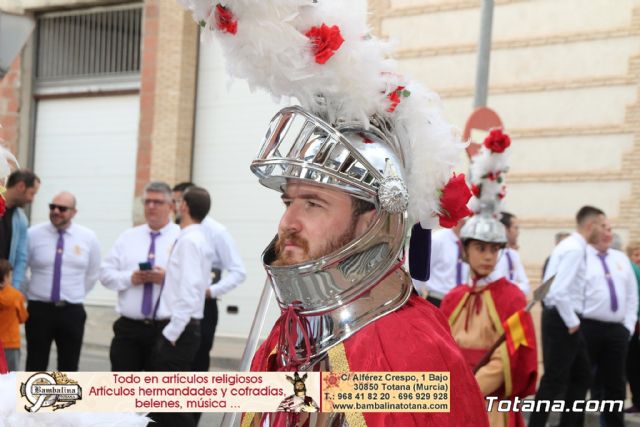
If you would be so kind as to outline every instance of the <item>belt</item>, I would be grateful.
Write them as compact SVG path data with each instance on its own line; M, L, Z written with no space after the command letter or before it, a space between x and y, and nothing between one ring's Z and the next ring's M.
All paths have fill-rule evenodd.
M30 300L29 299L28 304L33 305L44 305L51 306L59 308L76 306L83 306L83 304L81 303L71 303L66 301L50 302L42 301Z
M124 316L121 316L121 318L129 322L137 323L147 325L153 325L154 321L150 318L146 319L135 319Z
M199 327L202 320L193 318L188 322L187 326L192 326ZM156 319L155 322L158 326L166 326L170 321L170 319Z

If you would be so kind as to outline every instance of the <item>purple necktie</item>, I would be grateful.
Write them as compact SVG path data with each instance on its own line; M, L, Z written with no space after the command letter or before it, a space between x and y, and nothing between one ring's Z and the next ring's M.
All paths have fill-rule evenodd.
M61 270L62 265L62 261L64 249L64 234L65 230L57 230L59 235L56 246L56 250L54 264L53 278L51 296L51 301L55 303L60 301Z
M144 290L141 310L143 315L148 316L151 314L152 307L152 303L153 283L144 283ZM160 232L154 232L150 232L151 241L148 253L148 261L152 268L154 266L155 256L155 240L160 234Z
M607 264L605 260L607 256L607 252L601 252L597 254L602 264L607 282L610 294L611 304L611 311L616 312L618 308L618 303L613 279L611 275Z
M462 266L463 262L462 257L462 245L460 240L457 240L457 245L458 253L457 251L456 272L456 286L461 285L462 283Z
M505 250L505 254L507 259L509 271L509 279L510 281L513 280L513 276L514 268L512 259L508 250L506 248Z

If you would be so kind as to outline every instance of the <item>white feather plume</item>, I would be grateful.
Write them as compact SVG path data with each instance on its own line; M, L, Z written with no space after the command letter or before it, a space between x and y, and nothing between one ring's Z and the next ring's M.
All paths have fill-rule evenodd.
M507 149L500 153L493 152L483 144L478 152L471 160L469 180L474 194L469 203L469 208L477 214L482 211L498 218L500 213L503 209L502 200L506 194L506 180L505 175L509 169L509 153ZM476 190L473 191L474 185ZM479 196L475 195L479 192Z
M0 145L0 185L4 183L5 180L10 174L13 169L19 167L18 161L12 153L6 148Z
M439 96L414 82L407 83L398 75L396 63L389 58L390 45L370 35L365 15L357 12L350 2L342 0L320 0L316 3L309 0L228 0L219 2L230 11L237 22L237 32L233 34L217 29L215 14L216 3L206 0L177 0L192 12L195 20L202 26L216 34L227 57L228 72L234 77L247 80L251 88L264 88L276 97L296 98L303 108L332 122L339 118L351 121L360 121L365 129L369 124L369 118L375 114L383 116L392 123L403 151L402 156L405 160L405 174L410 197L408 210L411 220L421 222L424 227L430 227L438 223L435 215L439 213L439 191L450 178L463 145L456 130L443 118ZM309 29L324 24L339 27L344 42L324 65L316 63L311 40L305 35ZM404 86L411 95L402 97L400 104L390 113L388 96L399 86Z

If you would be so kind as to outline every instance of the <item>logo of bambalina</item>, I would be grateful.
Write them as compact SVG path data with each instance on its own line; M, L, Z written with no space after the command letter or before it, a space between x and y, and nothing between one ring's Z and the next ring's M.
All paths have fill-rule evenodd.
M45 371L32 375L26 382L21 384L20 389L21 396L25 398L30 404L24 407L29 412L36 412L44 407L51 407L54 411L68 407L76 403L76 401L82 399L82 390L76 381L69 378L63 373L59 372L46 373Z

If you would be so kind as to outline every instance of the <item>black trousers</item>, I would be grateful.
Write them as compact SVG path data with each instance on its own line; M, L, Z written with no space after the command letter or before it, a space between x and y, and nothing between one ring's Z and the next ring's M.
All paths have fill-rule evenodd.
M29 317L25 325L27 349L26 366L26 371L46 371L48 366L51 344L55 340L57 351L57 371L78 371L79 361L83 338L86 317L86 313L82 304L64 304L56 306L52 303L33 301L28 301L28 309Z
M205 372L209 370L210 362L210 352L213 346L216 327L218 322L218 308L216 299L207 298L205 301L203 317L200 328L201 337L200 345L192 362L191 371L198 372ZM197 426L202 414L199 412L194 414L195 421Z
M194 323L189 323L174 345L171 344L162 334L162 330L167 322L159 322L157 325L157 338L152 352L153 370L158 371L181 372L190 371L194 356L200 344L200 322ZM149 427L195 427L196 423L193 413L180 412L178 413L152 413L148 415L155 423L149 424Z
M638 323L636 323L636 330L629 343L626 366L627 381L628 381L631 392L631 397L632 403L636 408L640 408L640 344Z
M148 371L152 370L152 351L156 342L156 327L152 321L136 320L124 317L120 317L114 322L113 326L114 336L111 343L110 352L111 371Z
M204 307L203 318L201 322L200 337L201 339L200 344L193 361L191 368L192 371L197 372L204 372L209 370L210 362L210 352L213 346L215 332L218 321L218 313L217 300L215 299L206 299Z
M581 329L573 334L569 334L568 329L555 308L545 308L542 313L542 336L544 367L544 373L534 400L565 400L565 408L572 408L574 401L584 399L591 382L591 367L588 355L586 342ZM562 412L559 426L582 426L584 421L583 413ZM529 427L545 427L549 413L541 411L532 413L529 422Z
M620 323L605 322L589 319L583 319L581 323L582 333L586 340L589 357L599 390L598 400L620 400L624 401L626 392L625 371L625 366L628 347L629 331ZM602 412L601 417L603 427L624 427L624 411L618 412Z

